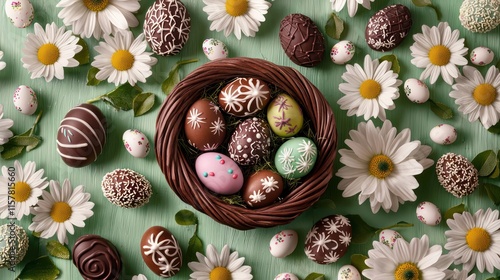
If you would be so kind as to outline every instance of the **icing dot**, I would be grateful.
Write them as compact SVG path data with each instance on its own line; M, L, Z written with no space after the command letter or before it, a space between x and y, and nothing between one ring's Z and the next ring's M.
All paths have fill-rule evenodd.
M242 148L242 146L241 145L237 145L236 149L237 147L237 150L241 150Z
M225 162L222 158L220 161L220 164L225 164Z
M207 172L203 172L203 177L207 177L208 175L208 173Z
M261 134L259 133L257 133L256 136L257 139L260 139L261 138Z
M227 173L228 172L230 174L234 173L233 172L233 169L228 169Z
M252 139L251 138L247 138L247 142L250 143L252 142Z
M218 154L216 157L217 160L220 160L221 158L220 154L219 156Z
M238 175L237 174L233 174L232 177L233 179L237 179Z
M215 173L213 172L209 172L208 175L211 176L215 176Z
M243 154L242 157L244 158L248 158L248 155L247 154Z

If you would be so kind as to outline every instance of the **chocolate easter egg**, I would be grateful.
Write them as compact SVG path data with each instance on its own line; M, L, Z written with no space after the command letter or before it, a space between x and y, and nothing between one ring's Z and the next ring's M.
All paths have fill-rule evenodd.
M90 104L82 104L75 107L69 111L61 122L57 134L57 150L62 159L68 166L75 167L83 167L88 165L95 161L102 152L106 139L107 123L105 117L98 107Z
M279 147L276 153L274 162L277 170L284 178L291 179L301 178L309 173L314 167L317 157L317 148L313 141L305 137L299 137L288 140Z
M252 78L238 78L226 85L221 91L218 98L219 99L219 103L222 109L229 114L240 117L251 116L255 114L264 108L265 108L270 100L270 90L266 83L258 79Z
M196 160L195 165L196 173L202 184L213 192L224 195L234 194L242 188L243 184L243 174L239 166L232 159L225 155L213 152L208 152L200 155Z
M246 179L243 188L243 192L242 196L244 201L250 206L254 208L259 208L267 206L272 204L280 196L283 191L284 187L284 183L282 177L278 174L270 170L259 170Z
M412 25L412 20L410 11L406 6L399 4L395 4L384 8L373 15L369 20L365 30L365 39L369 47L377 51L388 51L393 49L400 45L404 38L407 36Z
M200 99L193 104L189 109L185 119L184 129L188 142L194 147L202 151L209 151L217 149L224 140L226 133L226 126L224 118L219 107L207 99Z
M160 226L153 226L144 232L140 242L141 255L147 266L156 274L162 277L167 278L174 276L179 272L182 266L182 251L176 239L169 230Z
M229 144L228 151L231 158L237 163L241 165L253 165L270 155L271 139L271 134L268 124L263 120L255 117L247 119L238 125L231 137Z
M478 171L470 161L466 158L464 156L452 153L447 153L440 157L436 163L436 172L439 183L451 194L458 198L471 194L479 186L478 175Z
M97 235L83 235L77 239L72 251L72 257L74 265L77 267L82 277L86 280L116 280L120 278L122 267L120 255L115 246L109 240Z
M281 21L279 35L281 45L287 56L296 64L301 66L310 67L316 66L318 64L322 61L324 52L325 51L324 38L318 27L316 25L310 18L302 14L290 14Z
M345 254L351 242L352 234L352 228L349 219L341 215L332 215L325 217L316 223L315 223L306 236L305 248L305 253L308 258L319 264L327 264L335 262Z
M303 119L304 119L302 111L298 103L290 96L286 94L278 94L271 102L268 107L267 112L267 119L273 132L277 135L281 137L289 137L293 136L298 133L301 129L303 125Z
M191 23L191 19L186 7L180 0L156 0L148 9L145 16L145 21L143 26L143 30L146 40L154 53L165 56L174 55L179 53L189 38Z

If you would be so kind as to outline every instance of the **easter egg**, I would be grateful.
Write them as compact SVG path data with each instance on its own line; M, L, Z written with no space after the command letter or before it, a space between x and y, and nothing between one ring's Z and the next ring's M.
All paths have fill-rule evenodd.
M441 218L441 213L438 207L434 204L430 202L424 201L426 202L422 202L417 206L416 210L416 214L419 221L427 225L433 226L437 225L441 222L442 216Z
M270 126L273 132L277 135L281 137L289 137L293 136L299 132L302 128L304 119L303 115L302 110L297 102L290 96L286 94L279 94L271 101L268 107L267 112L267 119Z
M34 9L32 3L28 0L6 0L5 5L5 12L7 16L13 25L18 28L24 28L30 25L34 18Z
M346 63L352 59L355 53L355 45L350 41L349 41L344 40L337 43L333 46L331 50L330 55L331 58L334 63L337 64L341 65Z
M272 204L276 201L283 191L284 187L284 183L282 177L278 174L270 170L259 170L246 179L243 187L243 191L242 196L244 201L251 207L255 208L259 208L267 206Z
M319 264L329 264L335 262L345 254L351 242L352 234L352 228L349 219L341 215L330 215L316 222L307 234L304 248L306 256L310 259Z
M374 50L383 52L392 50L401 44L405 37L407 36L412 25L412 19L410 11L406 6L399 4L388 6L373 15L369 20L365 30L365 40L369 47Z
M37 97L34 91L29 86L21 85L15 91L13 97L13 102L16 109L20 112L26 115L32 115L36 111L38 106L38 102Z
M470 55L470 59L473 64L480 66L488 65L489 64L493 61L494 57L494 52L490 49L489 48L480 46L480 47L473 49Z
M274 279L275 280L299 280L299 278L293 274L291 273L281 273L277 275Z
M213 152L209 152L199 155L195 163L196 173L202 184L209 189L217 194L226 195L233 194L239 191L243 185L243 175L240 168L232 159L225 155Z
M291 254L295 249L297 245L298 241L298 233L293 230L283 230L276 234L271 238L269 248L271 255L277 258L283 258Z
M418 104L424 103L429 99L430 95L429 89L425 83L419 80L414 78L410 78L405 81L404 86L404 90L406 95L408 99L414 103L420 103Z
M83 235L78 238L73 246L72 255L73 264L77 267L83 279L88 280L116 280L120 279L122 268L122 263L120 255L116 247L108 240L98 235Z
M22 261L26 255L29 247L29 237L23 227L20 226L14 223L7 223L0 226L0 268L9 268L14 267ZM13 251L16 254L12 254Z
M305 137L298 137L285 141L278 149L275 156L275 165L277 170L284 178L291 179L300 178L308 174L313 169L317 156L317 148L313 141Z
M271 139L271 134L268 124L263 120L255 117L247 119L239 124L236 128L231 137L228 148L228 152L231 158L237 163L241 165L254 165L270 155Z
M201 99L192 104L186 115L184 125L184 130L189 144L201 151L209 151L217 149L222 142L224 141L226 133L226 124L219 107L209 100L207 99Z
M380 242L392 249L397 239L402 238L401 234L396 231L389 229L383 229L379 234L379 242Z
M148 139L145 134L140 131L136 129L127 129L123 134L122 139L125 149L133 156L139 158L143 158L147 156L150 150L150 144Z
M216 39L211 38L209 39L205 39L203 43L202 44L202 48L204 53L209 60L215 60L228 57L228 51L227 47L224 42L221 41Z
M166 228L159 226L153 226L145 231L141 239L140 244L141 256L148 267L156 274L162 277L167 278L174 276L179 272L182 266L182 252L178 242L172 233Z
M447 153L439 158L436 163L436 172L439 183L451 194L458 198L471 194L479 186L478 171L470 161L466 158L464 156L452 153Z
M261 80L253 78L238 78L225 86L220 92L218 99L220 105L223 110L229 114L239 117L243 117L255 115L258 112L267 106L270 100L270 90L266 83Z
M350 265L343 265L339 270L337 279L340 280L362 280L361 275L357 269L354 266Z
M472 32L485 33L490 31L496 28L500 23L500 0L464 0L461 5L459 11L459 19L463 27L467 29Z
M457 138L457 133L456 129L452 126L448 124L440 124L431 129L430 133L430 137L431 139L434 143L443 145L447 145L451 144L455 142Z

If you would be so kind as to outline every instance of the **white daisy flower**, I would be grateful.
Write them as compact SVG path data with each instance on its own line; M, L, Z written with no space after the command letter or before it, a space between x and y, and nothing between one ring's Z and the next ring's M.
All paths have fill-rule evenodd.
M499 211L488 208L486 211L480 209L473 216L470 212L457 213L453 214L453 218L446 221L450 229L444 233L447 238L447 242L443 248L449 250L449 254L455 258L455 264L463 264L463 269L469 271L476 267L481 273L485 270L492 274L495 269L500 269L500 226Z
M496 124L500 119L500 74L498 69L494 66L490 67L485 77L484 78L476 68L469 66L464 66L463 70L464 76L460 76L455 80L455 84L452 86L453 90L449 95L455 99L455 103L459 106L459 111L468 116L469 121L473 122L479 119L485 128L487 129Z
M0 61L0 71L4 69L6 67L6 63L4 61ZM4 54L3 51L0 51L0 60L2 59Z
M145 275L141 274L137 275L134 275L132 278L132 280L147 280L147 277Z
M59 182L50 180L50 193L45 190L42 193L42 200L38 201L38 206L33 208L33 223L29 225L29 230L41 233L39 237L48 239L57 233L58 241L62 244L68 244L67 232L74 235L74 226L79 227L85 227L84 221L93 215L93 211L94 203L89 201L91 194L84 192L84 187L80 185L73 189L69 180L65 179L61 188Z
M127 30L131 27L137 27L139 22L133 13L137 12L140 7L139 0L60 0L56 7L63 8L58 15L63 21L66 26L71 26L74 33L86 38L93 36L98 40L104 35L114 34L120 30Z
M430 27L426 25L422 25L422 33L413 34L414 43L410 48L413 58L410 62L419 68L425 68L420 77L420 81L430 77L429 82L433 85L440 75L447 84L453 84L453 78L459 77L459 71L457 65L462 66L468 64L467 60L464 56L467 54L468 48L464 47L464 39L459 39L459 30L456 29L452 31L450 26L445 22L440 22L438 26Z
M392 280L418 280L422 279L429 280L438 280L445 279L445 271L453 261L452 257L448 255L442 255L442 248L439 244L429 247L429 240L426 234L420 238L413 238L409 243L402 238L397 239L392 249L380 242L374 240L373 244L374 249L368 251L369 258L364 261L369 268L362 271L362 274L369 279Z
M9 140L13 135L13 132L9 129L13 126L14 122L10 119L3 119L3 106L4 105L0 104L0 145L2 145L8 142Z
M260 24L265 21L265 15L272 4L264 0L202 0L205 4L203 11L208 14L208 20L212 22L210 26L210 30L215 30L218 32L224 30L224 34L227 38L233 32L238 40L241 39L241 33L248 37L254 37L259 28Z
M16 160L13 167L2 166L2 177L0 177L0 218L14 217L20 220L24 216L30 214L30 208L38 203L38 197L42 194L42 190L46 188L48 184L45 177L43 179L44 169L36 170L36 162L28 161L23 168L19 161ZM9 201L14 201L15 208L9 205ZM9 187L9 183L13 183L13 187ZM14 181L10 180L14 177Z
M82 50L82 46L77 44L79 40L77 37L72 35L72 31L65 31L64 27L57 27L56 23L47 24L44 30L40 24L35 23L34 28L34 33L28 34L24 46L22 50L23 56L21 60L23 63L23 67L27 69L31 74L31 79L44 77L48 83L55 77L60 80L64 79L64 67L76 67L80 63L73 57Z
M427 158L431 151L429 146L421 145L420 141L410 141L411 133L409 129L404 129L398 135L396 129L389 120L385 120L382 127L375 127L371 120L367 123L360 123L357 130L351 130L349 134L351 139L347 139L345 143L350 149L344 149L338 150L341 156L340 160L345 166L339 169L336 175L343 178L338 185L338 189L343 190L343 197L350 197L359 193L359 205L369 198L372 212L377 213L381 207L387 212L392 211L396 212L401 204L407 201L416 201L414 190L420 185L414 176L422 173L424 169L433 165L433 160Z
M354 17L357 12L358 8L358 4L360 4L365 8L369 10L371 9L371 2L373 2L376 0L329 0L332 4L332 8L334 11L339 12L343 9L347 1L347 5L348 13L350 17Z
M253 278L251 271L251 267L247 265L243 265L245 259L244 257L238 258L238 252L234 252L230 254L230 249L226 244L219 255L215 247L211 244L207 245L206 257L200 253L195 253L199 262L189 262L188 264L189 268L194 272L190 274L190 280L210 280L214 279L219 280L248 280Z
M121 31L116 33L114 37L108 35L104 35L105 42L101 42L94 48L98 53L91 65L101 70L96 75L97 80L103 80L107 79L109 83L114 83L118 86L127 82L133 86L139 81L145 83L147 77L152 75L151 67L157 63L157 59L151 56L152 52L146 52L147 44L142 33L138 36L135 40L131 31Z
M353 115L360 116L364 115L364 119L367 120L372 117L377 117L384 121L386 117L385 110L393 110L395 107L393 100L399 98L399 91L398 87L402 84L402 80L397 79L399 75L391 70L391 62L383 61L381 64L378 59L372 60L370 56L366 54L363 69L359 64L351 65L346 65L346 72L342 75L342 79L346 82L339 85L339 89L344 95L337 102L342 110L348 110L346 115L351 116Z
M476 279L476 275L477 274L473 273L470 275L468 275L469 271L465 270L463 270L461 271L455 268L454 270L447 270L445 271L446 275L446 278L444 279L457 280L474 280Z

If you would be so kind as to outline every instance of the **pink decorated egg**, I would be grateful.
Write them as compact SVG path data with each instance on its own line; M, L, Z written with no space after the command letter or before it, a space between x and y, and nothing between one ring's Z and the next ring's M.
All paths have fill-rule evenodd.
M218 194L225 195L233 194L239 191L243 185L243 175L240 168L232 159L225 155L213 152L209 152L200 155L196 160L195 167L197 175L203 185L212 191Z

